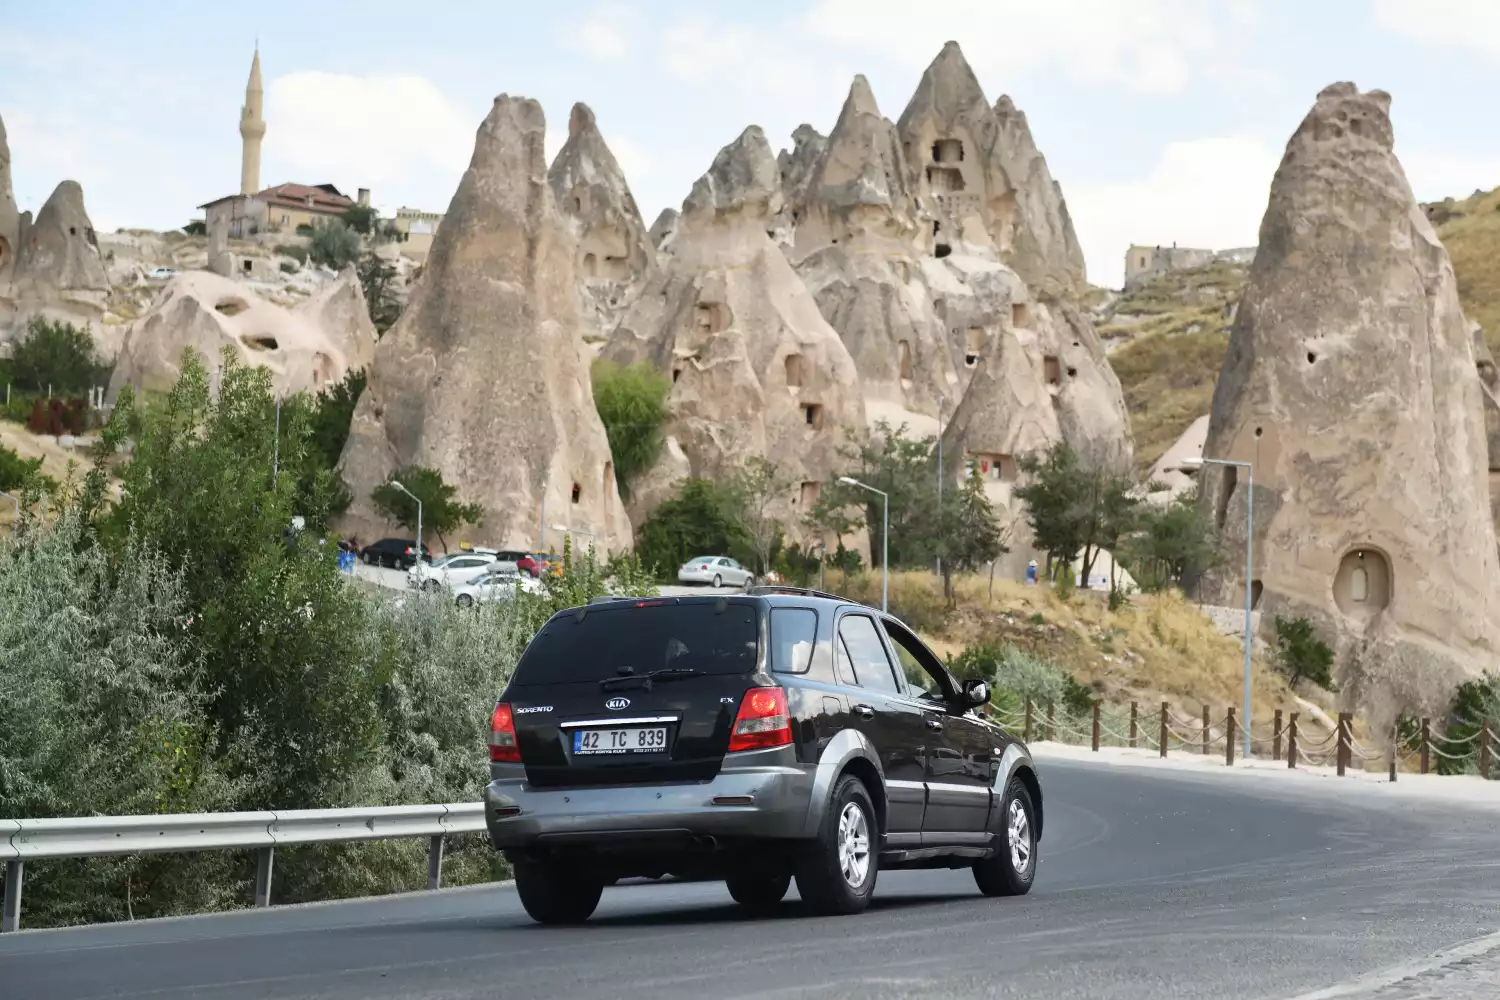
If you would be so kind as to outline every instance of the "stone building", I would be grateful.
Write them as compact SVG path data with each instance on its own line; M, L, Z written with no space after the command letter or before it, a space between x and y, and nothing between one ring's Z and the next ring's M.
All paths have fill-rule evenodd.
M1126 251L1124 284L1127 289L1137 287L1156 275L1169 271L1198 268L1217 262L1223 262L1248 265L1254 260L1256 247L1239 248L1217 251L1194 248L1179 247L1174 243L1171 247L1133 245Z

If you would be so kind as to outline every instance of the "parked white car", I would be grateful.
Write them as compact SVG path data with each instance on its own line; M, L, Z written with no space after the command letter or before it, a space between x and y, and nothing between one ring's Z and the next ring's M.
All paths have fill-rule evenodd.
M726 557L699 556L686 563L679 569L678 579L681 584L707 584L714 587L735 586L748 588L754 584L755 580L753 573L733 559Z
M169 267L157 267L146 273L147 278L153 280L167 280L175 276L178 272L174 269Z
M537 593L543 588L540 582L520 572L512 563L496 562L477 576L462 584L453 587L455 602L461 607L470 607L474 605L512 599L518 591Z
M477 552L458 552L441 557L429 563L417 562L407 571L407 586L414 589L435 590L443 586L456 587L482 574L492 566L501 565L493 554ZM514 564L508 564L513 571Z

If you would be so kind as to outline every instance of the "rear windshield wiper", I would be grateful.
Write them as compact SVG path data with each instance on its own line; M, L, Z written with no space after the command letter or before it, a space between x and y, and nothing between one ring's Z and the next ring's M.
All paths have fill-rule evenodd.
M629 674L600 680L600 688L605 691L632 687L639 685L649 691L654 681L669 681L699 676L704 672L693 668L663 668L640 675Z

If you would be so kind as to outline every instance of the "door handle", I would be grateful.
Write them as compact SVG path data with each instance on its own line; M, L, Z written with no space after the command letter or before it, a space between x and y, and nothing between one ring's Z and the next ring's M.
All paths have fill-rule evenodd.
M862 718L868 720L874 717L875 712L872 706L865 704L854 705L854 711Z
M942 723L938 720L930 718L926 720L926 725L928 729L936 732L940 732L944 729Z

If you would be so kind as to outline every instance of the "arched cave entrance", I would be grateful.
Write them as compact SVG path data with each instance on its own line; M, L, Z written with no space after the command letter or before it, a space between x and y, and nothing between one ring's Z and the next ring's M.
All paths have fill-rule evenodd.
M1389 605L1392 591L1391 571L1389 562L1383 553L1372 548L1357 548L1347 553L1341 560L1333 582L1333 595L1340 612L1349 617L1359 619L1373 618Z

